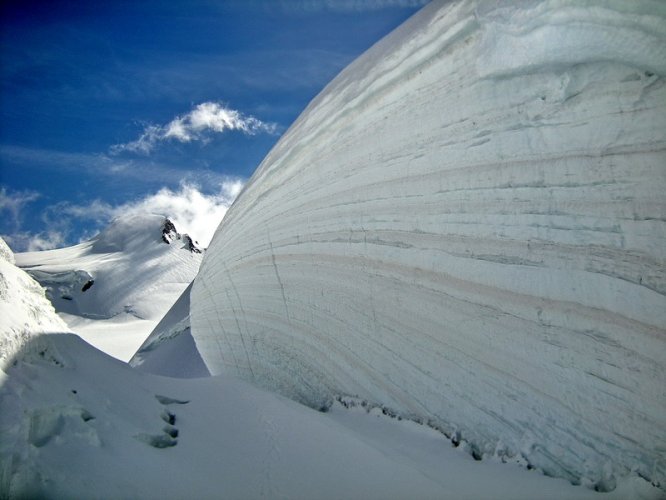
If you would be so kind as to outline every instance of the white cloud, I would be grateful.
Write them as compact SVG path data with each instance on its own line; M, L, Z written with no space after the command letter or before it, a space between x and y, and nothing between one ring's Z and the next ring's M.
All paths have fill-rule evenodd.
M65 238L63 234L57 231L49 231L31 236L27 243L27 252L39 251L48 250L64 246L65 242Z
M11 220L15 226L19 226L21 219L21 212L24 206L40 197L39 193L32 191L24 191L10 192L3 186L0 190L0 214L7 212Z
M188 113L177 117L165 125L147 125L138 139L127 143L114 145L110 150L112 154L128 152L148 154L162 141L174 140L185 143L200 140L204 141L209 139L211 133L222 133L228 130L237 130L249 135L253 135L262 132L273 134L277 132L278 126L274 123L266 123L251 115L245 115L238 111L214 102L205 102L198 105Z
M75 218L93 220L101 225L105 225L116 217L137 214L154 213L166 216L172 220L179 232L187 233L203 247L207 247L217 227L226 213L228 208L240 192L244 183L239 179L228 179L220 184L218 190L211 194L204 194L197 185L183 183L176 191L165 187L155 193L138 200L114 206L104 202L97 200L86 206L68 205L61 205L57 208L59 213Z
M65 235L61 232L53 230L43 232L35 233L21 232L2 236L13 251L26 251L30 252L48 250L64 246L66 243Z
M32 191L9 191L4 186L0 190L0 216L7 233L1 236L14 251L32 251L47 250L61 246L65 243L65 234L57 229L53 228L37 233L33 233L22 231L23 213L25 206L41 197L39 193Z

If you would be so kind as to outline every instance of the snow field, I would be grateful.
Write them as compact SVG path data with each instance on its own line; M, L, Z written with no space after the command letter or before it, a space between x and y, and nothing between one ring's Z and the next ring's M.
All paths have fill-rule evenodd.
M519 467L486 460L479 462L430 428L385 416L376 409L363 409L360 405L347 409L337 401L323 414L229 376L198 379L174 379L141 373L91 347L75 335L47 335L40 339L38 350L32 340L15 357L0 388L0 498L84 498L95 499L136 498L154 499L186 498L401 499L405 498L424 499L595 499L658 498L659 491L635 476L621 483L616 491L604 495Z

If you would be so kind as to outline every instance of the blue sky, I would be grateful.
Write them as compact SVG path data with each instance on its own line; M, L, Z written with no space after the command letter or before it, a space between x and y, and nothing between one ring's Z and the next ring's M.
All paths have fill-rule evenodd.
M277 140L311 100L345 66L425 4L427 0L128 0L103 2L54 0L50 1L11 0L0 6L0 233L15 251L36 250L69 245L91 236L117 215L134 211L158 211L172 216L196 237L206 242L234 196Z

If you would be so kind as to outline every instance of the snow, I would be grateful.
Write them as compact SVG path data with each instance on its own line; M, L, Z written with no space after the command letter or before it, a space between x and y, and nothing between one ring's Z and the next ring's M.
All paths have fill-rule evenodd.
M178 234L175 228L163 235L163 229L168 219L161 215L145 214L118 217L102 232L90 241L71 247L47 251L16 254L17 265L23 268L45 287L48 295L57 310L72 330L100 349L124 361L128 361L197 274L202 257L201 253L191 252L188 248L190 236ZM84 286L91 281L91 286L84 291Z
M328 413L320 413L231 377L213 377L202 379L173 379L142 373L106 355L71 335L46 335L38 347L42 355L27 355L36 351L29 341L6 370L6 379L0 390L0 495L4 498L219 498L240 499L265 498L488 499L595 499L658 498L659 491L634 476L610 494L603 494L512 465L489 461L477 462L430 428L356 408L348 410L336 402Z
M139 370L159 375L181 378L192 378L209 376L210 374L197 349L191 334L189 317L190 307L190 284L130 360L129 364Z
M656 2L480 1L433 2L341 73L310 105L265 160L220 225L193 285L202 256L188 249L191 240L154 214L119 219L95 239L70 248L15 256L17 263L45 286L59 317L36 281L14 265L14 257L0 238L0 498L178 498L653 499L664 498L666 406L663 383L666 378L666 202L666 137L666 8Z
M1 237L0 239L0 368L10 361L25 343L43 333L66 332L70 331L63 321L57 316L50 302L46 299L43 289L29 276L14 265L14 255ZM0 383L3 381L0 375Z
M234 375L317 408L337 394L355 395L404 415L429 420L450 435L460 435L477 454L493 454L499 449L555 476L605 489L634 471L656 483L666 484L666 396L666 200L666 8L659 2L567 1L433 2L343 71L310 105L275 146L227 213L211 243L191 293L191 334L210 373Z

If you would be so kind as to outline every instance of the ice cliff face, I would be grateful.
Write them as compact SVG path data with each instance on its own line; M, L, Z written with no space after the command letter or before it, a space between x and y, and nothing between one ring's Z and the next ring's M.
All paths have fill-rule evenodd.
M663 485L666 480L666 297L666 6L660 2L552 1L523 2L434 2L344 70L309 106L264 161L219 226L192 290L191 327L198 348L211 373L230 372L315 406L337 393L357 395L429 421L474 443L479 453L497 451L521 455L548 473L610 489L616 476L632 470Z

